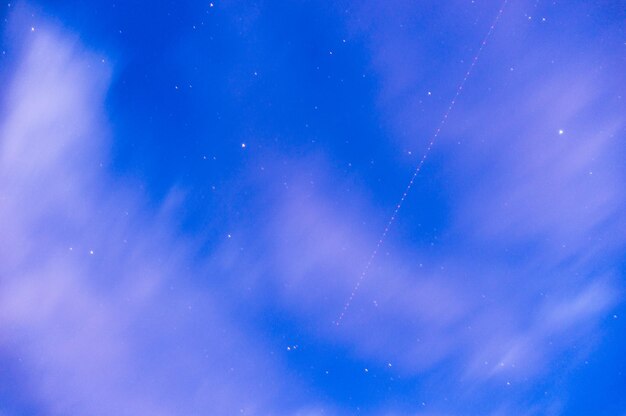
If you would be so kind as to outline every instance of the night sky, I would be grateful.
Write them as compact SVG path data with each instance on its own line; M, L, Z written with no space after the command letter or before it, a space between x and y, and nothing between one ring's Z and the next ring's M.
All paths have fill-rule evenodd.
M67 415L476 416L626 415L626 1L471 0L303 1L32 1L3 3L0 14L0 416Z

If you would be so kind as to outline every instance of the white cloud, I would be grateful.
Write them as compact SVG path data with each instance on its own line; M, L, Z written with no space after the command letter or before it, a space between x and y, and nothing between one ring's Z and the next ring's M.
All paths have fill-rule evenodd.
M538 78L530 73L543 65L546 49L540 49L515 71L527 75L512 89L508 75L490 74L493 89L488 96L456 108L454 118L460 122L446 124L446 137L436 144L442 164L441 186L446 187L452 216L439 235L438 251L429 251L391 233L354 300L343 326L338 329L332 325L352 290L384 226L388 213L376 211L365 198L359 199L358 186L337 181L340 175L315 159L289 161L295 168L277 168L276 178L290 178L289 192L277 188L271 205L276 207L262 238L270 257L248 262L245 267L259 269L257 287L271 283L281 296L271 298L313 334L323 334L326 343L347 348L352 358L383 365L391 360L398 373L415 377L427 370L445 375L448 389L462 380L466 385L538 378L555 369L548 364L574 347L584 352L599 339L599 323L622 298L616 280L626 225L621 214L626 208L623 167L618 164L616 139L625 126L623 115L613 110L606 112L605 99L612 94L610 83L595 75L593 57L581 62L578 54ZM394 120L390 131L397 135L408 126L409 133L418 110L397 115L394 99L406 104L414 94L398 97L399 91L410 90L415 78L404 73L410 54L397 58L387 56L384 45L395 44L393 36L384 31L382 47L375 36L372 45L374 59L381 59L382 84L381 105L384 119ZM399 216L423 201L412 200L406 203ZM414 130L410 140L424 140L423 132ZM558 126L566 126L567 135L558 136ZM489 47L506 48L504 39ZM449 137L463 139L462 147Z
M36 406L40 414L215 414L267 414L287 406L276 399L279 390L297 392L297 383L286 387L279 363L269 356L262 340L251 340L220 309L218 298L198 285L193 276L201 272L202 266L192 261L189 243L175 233L170 212L152 212L141 203L142 195L134 194L123 183L108 176L105 170L109 135L103 105L110 69L77 42L50 26L39 24L37 32L29 33L10 84L6 86L5 107L0 126L0 238L0 344L3 358L15 362L20 378L17 388L29 407Z

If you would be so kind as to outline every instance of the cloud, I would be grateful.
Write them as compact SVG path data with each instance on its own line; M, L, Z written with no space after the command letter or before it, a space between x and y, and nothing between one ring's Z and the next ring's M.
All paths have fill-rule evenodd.
M318 404L307 394L314 388L285 365L266 335L251 326L269 318L268 309L280 317L272 325L288 321L300 335L350 362L390 368L393 376L429 386L428 414L460 414L484 399L501 398L501 404L488 410L493 414L518 414L529 384L561 369L551 363L564 356L574 365L602 338L598 324L622 298L617 276L624 231L623 169L618 163L615 138L623 132L625 120L617 111L605 111L611 83L593 75L590 62L574 57L537 79L495 72L493 94L459 106L436 148L437 161L428 160L440 175L434 178L449 198L444 226L432 248L411 238L409 231L391 232L339 329L333 325L380 235L389 214L368 197L372 193L357 178L345 179L322 156L295 158L264 154L266 170L238 180L255 190L261 210L251 223L232 224L232 238L199 260L193 242L178 234L173 218L177 213L178 190L157 209L148 208L145 197L108 173L109 128L103 103L111 74L105 60L55 28L42 24L34 31L16 29L26 40L5 94L0 133L0 359L14 363L16 383L0 377L2 385L21 391L9 412L32 405L42 414L234 414L329 414L331 406ZM363 36L372 35L373 66L381 73L380 112L394 138L415 145L422 124L410 107L420 82L407 69L413 55L390 55L397 33L367 26ZM549 50L540 48L515 70L522 74L541 66ZM561 404L550 399L524 414L558 414ZM409 199L399 215L410 215L420 199ZM457 397L457 407L447 404L448 396ZM378 414L394 414L392 404ZM509 383L520 387L510 394Z
M449 390L459 393L462 403L479 403L484 386L507 402L505 410L523 403L523 392L533 388L527 380L546 381L563 369L554 362L563 356L570 367L578 364L602 338L600 324L623 298L618 269L624 248L626 196L622 189L625 172L619 162L620 146L617 140L626 126L625 116L613 107L615 72L596 73L600 53L587 49L568 56L568 51L559 51L557 64L549 66L554 45L540 46L541 33L527 29L527 50L521 50L513 72L506 63L495 64L488 57L475 76L493 86L489 92L473 90L459 103L429 163L437 174L417 181L436 181L446 194L449 211L434 250L414 242L406 232L390 235L359 291L341 328L332 326L357 281L389 215L367 199L368 190L355 179L340 181L342 174L318 157L287 160L275 155L273 179L257 179L270 195L270 212L264 232L255 234L268 256L244 263L247 270L256 269L252 294L269 285L273 288L268 302L278 307L311 337L320 337L329 348L335 347L363 363L384 366L391 361L395 374L434 381L433 394L441 406ZM401 143L424 141L420 109L412 105L420 78L407 73L407 68L420 68L413 52L396 56L388 51L407 40L392 31L366 25L358 28L371 40L373 65L380 71L380 117L390 123L389 134ZM511 25L506 16L499 33L505 38L491 42L492 55L510 56ZM562 404L548 398L530 413L558 412ZM399 216L410 215L414 205L426 202L412 197L404 206ZM506 392L511 383L521 387L512 394Z
M107 173L110 133L103 104L111 73L106 59L85 49L78 40L41 21L33 32L24 23L24 13L13 16L12 29L24 40L5 92L0 128L0 304L0 357L15 368L14 374L0 376L0 382L13 400L0 409L15 414L34 408L37 414L264 414L288 414L301 406L278 398L279 391L299 396L296 380L289 388L279 360L273 358L262 338L251 338L223 311L219 296L198 284L198 276L205 272L203 263L192 260L194 251L192 243L176 233L171 205L167 201L156 211L147 207L144 196L132 190L124 181ZM303 406L309 406L307 398L302 398Z
M546 259L532 257L515 268L505 267L497 257L483 256L472 262L465 250L473 250L471 244L446 250L434 258L424 249L402 247L390 239L367 276L343 325L338 329L332 325L354 285L378 236L375 227L362 226L372 217L379 216L365 201L324 192L324 185L314 185L292 173L290 191L277 199L275 221L269 222L264 241L269 254L265 260L243 266L249 270L253 265L265 271L258 273L258 285L266 285L268 276L278 280L273 286L280 295L280 305L329 342L348 344L363 360L393 361L397 371L414 374L452 360L462 359L462 367L474 378L483 379L503 372L509 377L516 374L520 377L536 374L548 357L566 346L557 340L558 348L548 347L548 338L570 331L580 336L588 332L574 330L573 324L589 331L587 323L602 315L616 299L611 276L588 276L578 279L566 268L533 276L532 272ZM550 284L543 288L541 282L545 275L556 280L562 285L557 289ZM333 181L340 189L345 187Z

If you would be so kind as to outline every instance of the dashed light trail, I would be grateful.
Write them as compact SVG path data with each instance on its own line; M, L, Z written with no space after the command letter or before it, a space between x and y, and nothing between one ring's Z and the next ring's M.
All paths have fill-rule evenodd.
M508 0L503 1L487 33L483 39L467 70L458 86L454 95L442 117L410 179L403 193L385 227L375 247L366 264L341 311L338 318L334 323L338 326L340 325L353 300L379 251L407 196L414 184L415 180L424 164L429 154L458 99L479 58L481 53L494 30L503 12Z

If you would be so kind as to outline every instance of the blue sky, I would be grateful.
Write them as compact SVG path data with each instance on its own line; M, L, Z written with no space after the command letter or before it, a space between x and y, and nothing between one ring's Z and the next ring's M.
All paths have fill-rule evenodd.
M626 308L625 304L626 250L626 4L622 1L574 2L531 0L488 1L238 2L21 1L2 4L0 78L0 416L8 415L424 415L626 415ZM360 278L415 169L428 156L365 275ZM456 93L460 92L430 151L425 153ZM502 13L479 56L479 48L500 9ZM354 296L339 325L334 325L353 292ZM477 62L460 91L461 82L477 55Z

